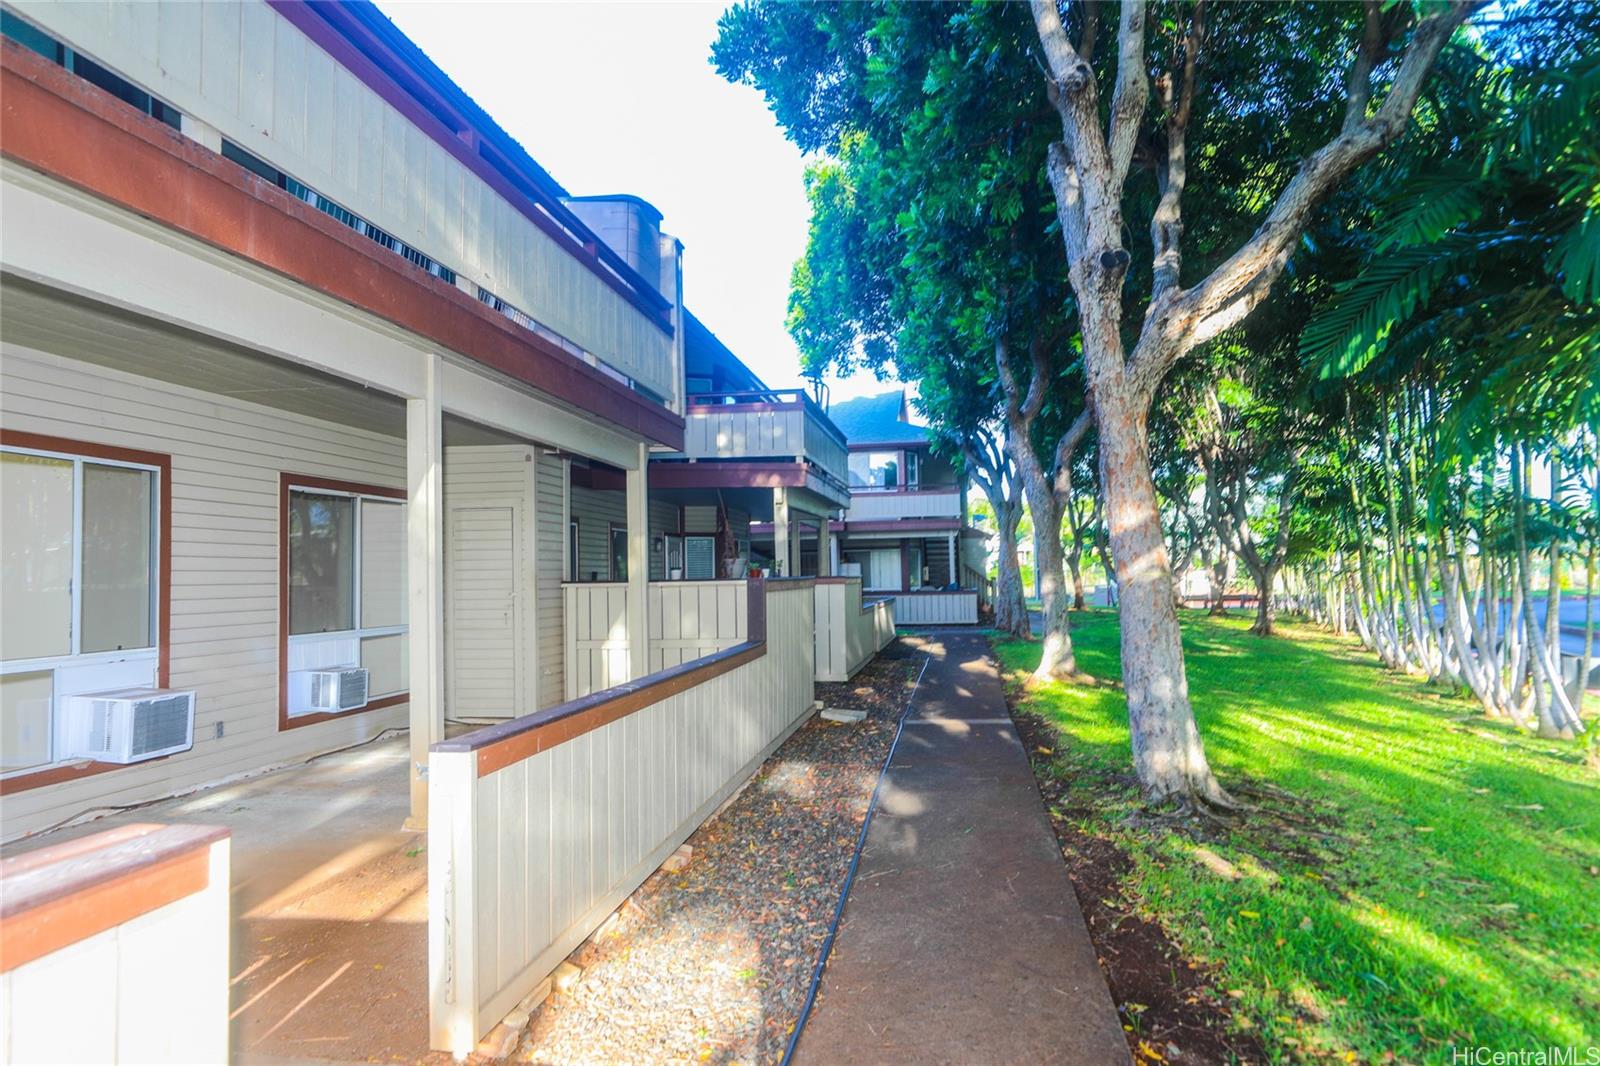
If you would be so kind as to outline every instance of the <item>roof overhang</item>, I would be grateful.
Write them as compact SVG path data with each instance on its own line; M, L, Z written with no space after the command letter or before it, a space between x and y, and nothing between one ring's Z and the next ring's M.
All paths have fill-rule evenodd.
M0 40L0 154L12 161L363 311L649 441L677 449L683 448L683 419L452 286L373 244L320 212L18 44Z

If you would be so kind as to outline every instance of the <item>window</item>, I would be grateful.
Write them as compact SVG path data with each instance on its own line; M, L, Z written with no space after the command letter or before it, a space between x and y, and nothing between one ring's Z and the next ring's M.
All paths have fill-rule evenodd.
M99 690L159 682L160 499L163 458L84 444L85 453L9 446L0 450L0 689L0 771L33 768L65 759L58 722L59 696L80 690L89 670L99 671ZM145 458L148 462L115 457L121 454Z
M894 488L899 482L900 452L854 452L849 455L848 464L850 484L852 488Z
M690 536L685 539L686 563L685 577L690 580L714 580L717 576L715 572L715 536Z
M350 485L298 484L286 485L284 579L287 604L288 670L318 669L357 664L369 670L369 699L402 698L409 686L405 506L396 492Z
M624 527L612 525L609 528L610 569L610 580L618 582L628 580L628 530Z

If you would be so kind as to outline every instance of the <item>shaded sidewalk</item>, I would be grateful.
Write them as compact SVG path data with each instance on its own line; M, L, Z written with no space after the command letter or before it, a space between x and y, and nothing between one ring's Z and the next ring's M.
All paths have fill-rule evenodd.
M947 630L905 640L931 656L889 767L814 1012L798 1043L796 1059L803 1063L863 1062L1128 1064L1129 1052L1066 870L982 635Z

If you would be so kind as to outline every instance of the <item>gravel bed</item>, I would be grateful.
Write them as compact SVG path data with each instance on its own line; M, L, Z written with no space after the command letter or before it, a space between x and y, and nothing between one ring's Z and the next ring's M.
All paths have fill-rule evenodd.
M859 725L832 724L816 716L791 737L732 802L691 836L692 861L677 873L656 872L624 906L611 927L572 956L585 972L566 993L554 993L534 1015L512 1059L544 1063L777 1062L798 1016L875 784L923 661L893 645L848 683L816 685L816 696L828 706L868 711Z

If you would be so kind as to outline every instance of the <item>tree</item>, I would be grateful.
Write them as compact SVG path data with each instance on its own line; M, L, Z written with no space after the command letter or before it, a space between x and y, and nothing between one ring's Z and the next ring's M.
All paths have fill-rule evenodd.
M1148 798L1188 805L1232 805L1210 769L1190 706L1170 572L1148 454L1147 427L1152 403L1177 359L1241 322L1267 297L1320 206L1353 172L1402 136L1435 58L1477 5L1451 1L1415 19L1408 5L1363 4L1361 30L1348 69L1338 130L1307 156L1276 194L1254 234L1191 286L1183 285L1184 202L1208 8L1198 0L1177 27L1172 58L1152 95L1147 43L1150 12L1143 0L1126 0L1120 6L1110 102L1104 110L1094 63L1100 4L1075 5L1076 43L1055 0L1030 0L1045 64L1047 93L1060 118L1061 138L1049 146L1047 162L1081 335L1088 403L1098 432L1101 478L1112 555L1117 562L1121 610L1121 656L1136 771ZM1227 50L1246 54L1259 73L1235 63L1236 83L1221 82L1217 63L1205 72L1205 83L1224 87L1237 111L1288 47L1294 62L1325 75L1335 59L1316 32L1325 12L1274 9L1276 42L1260 51L1245 46L1246 32L1226 38ZM1124 247L1124 208L1130 171L1141 147L1152 158L1159 196L1149 227L1152 269L1149 289L1130 344L1124 342L1125 287L1132 257ZM1223 10L1231 29L1260 31L1260 11ZM1383 102L1372 105L1377 74L1393 70ZM1253 100L1269 112L1277 101Z
M1077 422L1082 393L1057 387L1075 371L1064 259L1051 231L1051 194L1038 165L1048 113L1026 51L1033 31L1003 7L886 3L853 7L761 5L734 8L724 16L714 56L723 75L760 86L791 137L803 147L830 149L834 155L812 170L813 226L805 260L796 270L790 324L809 366L892 366L903 380L927 381L930 373L960 366L960 390L939 390L936 400L982 398L990 413L975 421L963 410L963 427L997 426L1016 477L977 479L993 487L1022 486L1041 536L1039 566L1044 607L1044 647L1037 676L1058 677L1074 673L1060 531L1071 484L1072 453L1088 422ZM924 412L938 422L946 413L924 404ZM815 51L824 36L835 52Z
M1358 564L1354 589L1324 579L1319 613L1349 599L1359 634L1388 664L1469 688L1488 712L1557 738L1583 731L1581 686L1570 696L1561 679L1558 618L1563 569L1573 552L1582 562L1589 595L1600 525L1595 427L1600 424L1600 166L1592 137L1600 113L1600 6L1530 5L1485 36L1485 59L1445 86L1475 117L1469 126L1431 131L1374 181L1373 209L1344 229L1358 260L1354 276L1334 288L1301 337L1304 360L1346 404L1344 469L1351 506L1335 516ZM1536 496L1531 481L1536 466L1549 470L1549 493ZM1541 575L1546 612L1536 608Z

